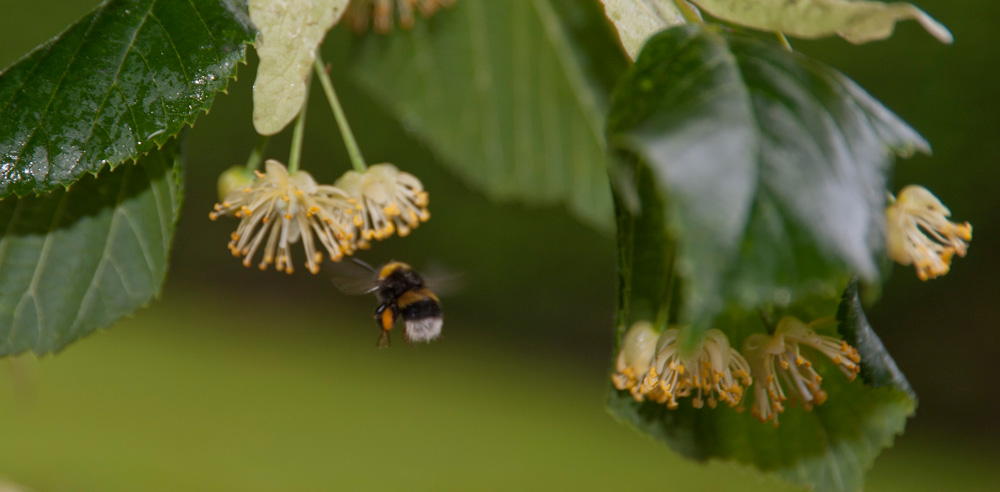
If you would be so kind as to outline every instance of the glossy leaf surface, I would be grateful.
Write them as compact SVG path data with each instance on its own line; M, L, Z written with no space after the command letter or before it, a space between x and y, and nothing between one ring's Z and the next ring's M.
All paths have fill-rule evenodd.
M226 0L177 1L173 0L109 0L49 42L0 73L0 197L45 192L68 186L86 173L96 173L106 165L115 166L157 148L193 121L199 112L207 111L217 91L223 90L244 56L244 44L252 40L252 30L244 12Z

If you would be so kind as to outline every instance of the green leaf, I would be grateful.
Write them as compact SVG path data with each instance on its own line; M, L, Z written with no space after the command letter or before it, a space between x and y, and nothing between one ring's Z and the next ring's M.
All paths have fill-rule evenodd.
M848 286L843 294L837 317L839 324L839 331L844 340L857 349L861 358L861 367L860 376L870 387L889 387L907 394L916 402L917 397L906 378L899 369L870 325L864 313L859 293L857 280L855 278Z
M60 189L41 196L9 197L0 201L0 314L0 357L29 350L38 354L60 350L71 342L111 323L145 305L158 294L166 275L169 250L180 208L182 193L182 168L177 141L172 139L160 149L151 152L136 163L80 179L67 190Z
M943 43L951 43L953 39L949 30L918 8L908 3L888 3L858 0L797 0L793 2L786 0L690 0L718 18L741 25L769 31L777 31L794 36L806 38L817 38L836 34L853 43L858 44L890 37L897 21L911 19L918 21L929 33Z
M252 40L252 30L245 15L225 0L109 0L49 42L0 73L0 197L46 192L69 185L86 173L96 173L108 163L112 167L161 146L187 124L192 124L200 111L207 111L217 91L223 90L244 57L245 43Z
M650 167L662 196L668 197L668 228L677 241L677 269L684 282L682 322L694 326L685 342L689 348L723 310L732 305L750 309L765 303L784 305L815 294L835 298L854 271L867 283L877 284L884 247L885 181L895 152L929 151L927 143L913 130L846 77L828 67L774 44L704 26L691 25L672 28L651 39L615 92L609 122L609 144L620 151L641 157Z
M629 207L624 199L618 193L614 195L616 208L619 275L619 323L617 337L619 342L627 329L638 320L654 321L654 325L663 326L668 322L673 275L674 245L665 227L666 221L665 205L650 169L635 159L628 162L636 191L641 199L641 206Z
M663 441L680 454L696 460L720 459L737 461L777 475L794 484L821 492L851 492L863 490L865 474L879 453L904 429L906 419L914 413L916 401L906 386L897 383L899 379L864 376L868 370L882 375L881 367L891 367L902 378L866 322L853 287L843 294L841 331L848 341L854 341L862 356L862 377L851 382L826 359L819 357L810 359L823 378L823 389L829 394L826 402L807 411L800 405L788 405L777 427L759 422L748 413L726 407L694 409L687 398L675 411L651 401L638 402L627 392L610 388L608 406L615 417L654 438ZM653 180L654 173L639 162L626 163L634 172L641 214L634 216L628 207L618 207L621 294L616 341L620 344L625 330L635 321L659 319L674 301L668 289L672 240L664 222L656 223L656 218L664 216L666 204ZM714 327L725 331L734 347L741 347L746 336L766 330L757 312L731 309L718 318ZM789 306L783 313L808 320L833 314L837 301L815 296Z
M353 73L363 86L384 103L411 130L427 142L445 162L470 183L496 199L516 199L531 204L565 203L577 218L602 229L611 229L612 213L604 150L604 120L610 90L628 62L598 3L545 0L463 0L407 32L397 32L388 37L369 36L358 44ZM405 170L407 163L395 163Z

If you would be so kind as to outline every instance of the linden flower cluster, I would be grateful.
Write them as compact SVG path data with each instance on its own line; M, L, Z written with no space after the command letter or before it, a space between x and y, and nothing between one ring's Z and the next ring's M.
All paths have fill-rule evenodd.
M382 240L397 232L400 237L405 237L422 222L429 220L430 214L427 208L429 197L419 180L413 175L400 171L390 163L371 165L364 173L349 170L334 184L357 200L358 214L354 215L352 224L357 230L357 246L366 250L372 239Z
M419 10L423 17L429 17L435 13L442 7L449 7L457 0L352 0L345 15L349 21L352 29L357 33L365 33L370 23L374 27L374 31L380 34L387 34L394 28L393 13L394 9L398 13L399 25L402 29L410 29L415 24L414 10Z
M278 271L293 273L291 248L301 241L304 250L306 267L313 274L318 273L325 251L328 258L335 262L361 248L368 248L370 239L383 239L398 231L402 236L430 217L427 210L428 196L417 178L388 164L371 165L364 173L349 171L343 178L345 187L318 184L308 172L300 170L290 174L282 163L269 159L265 164L265 172L255 171L255 180L244 186L228 190L223 201L215 206L209 217L214 220L221 216L232 216L241 220L231 238L229 248L234 256L242 257L244 266L251 266L258 251L263 251L258 267L263 270L273 263ZM225 174L226 182L220 181L220 187L238 182ZM379 233L372 232L377 225Z
M746 339L743 352L751 363L751 372L756 382L754 393L755 400L750 412L762 422L773 421L774 425L778 425L777 415L784 411L783 403L788 400L785 389L796 397L807 411L827 400L827 394L820 386L822 378L813 367L811 362L802 354L801 345L810 347L830 359L852 382L860 369L860 358L857 350L844 341L832 337L817 335L812 327L795 318L785 316L778 324L773 334L754 334Z
M744 388L752 384L748 362L735 350L731 348L725 334L718 330L709 330L701 345L689 357L682 357L678 350L678 329L669 329L658 335L647 321L635 324L625 335L612 380L617 389L629 391L637 401L649 400L664 404L671 409L678 408L678 398L693 396L691 405L700 409L706 402L714 409L720 400L734 407L739 406L744 394Z
M808 410L826 400L827 395L820 387L822 379L801 349L802 345L812 348L833 361L851 381L858 372L860 358L856 350L845 342L832 337L817 335L812 327L794 318L786 317L779 322L773 334L755 334L748 337L741 353L731 347L725 334L718 329L709 330L700 346L687 358L678 352L678 330L671 328L659 335L648 322L635 323L624 336L611 379L617 390L628 391L636 401L651 400L675 410L679 405L678 398L692 397L692 407L701 408L705 402L714 409L720 400L739 410L746 388L753 387L755 398L751 413L762 422L772 421L777 426L777 415L784 411L784 404L792 394Z
M972 237L972 226L967 222L960 224L949 221L952 212L926 188L916 185L904 187L897 197L890 196L890 204L886 209L887 225L887 246L889 258L903 265L914 265L919 279L924 280L948 274L953 255L964 256Z

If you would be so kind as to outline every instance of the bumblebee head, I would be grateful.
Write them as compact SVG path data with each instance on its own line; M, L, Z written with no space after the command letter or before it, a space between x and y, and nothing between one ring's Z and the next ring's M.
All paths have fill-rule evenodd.
M412 268L407 264L401 262L393 261L384 265L379 272L378 280L384 280L390 276L394 273L400 271L412 271Z

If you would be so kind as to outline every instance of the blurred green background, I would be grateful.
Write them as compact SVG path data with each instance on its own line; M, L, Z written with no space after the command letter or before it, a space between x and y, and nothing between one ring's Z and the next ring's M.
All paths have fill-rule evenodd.
M427 346L375 350L374 297L347 298L333 290L328 273L288 275L244 269L224 248L233 222L207 220L220 170L244 161L256 138L250 122L253 61L187 136L187 196L163 300L109 329L42 360L25 357L0 362L0 478L40 491L179 490L612 490L625 487L682 490L774 490L781 487L733 464L694 464L615 422L603 410L615 299L614 241L572 221L563 211L490 203L453 176L352 83L346 71L351 37L337 30L325 46L347 112L369 162L390 161L419 176L431 193L433 219L404 240L389 239L361 256L372 264L394 258L419 266L437 263L464 274L465 290L443 300L446 316L444 339ZM917 415L895 448L885 451L870 476L870 490L996 490L1000 483L1000 428L992 363L1000 355L997 246L1000 241L1000 166L995 165L1000 117L996 89L1000 74L1000 41L995 24L1000 8L996 0L923 0L918 4L953 30L955 45L939 45L913 22L901 24L892 40L857 47L838 40L793 43L795 47L844 71L919 130L934 145L935 155L900 162L895 174L896 189L911 182L926 185L951 207L956 219L972 221L976 232L968 258L958 259L947 277L923 283L907 268L897 268L869 316L922 400ZM5 0L0 18L0 66L6 66L94 7L90 1L48 0L21 3ZM322 95L314 91L302 165L326 182L350 167ZM286 159L288 135L273 140L268 156Z

